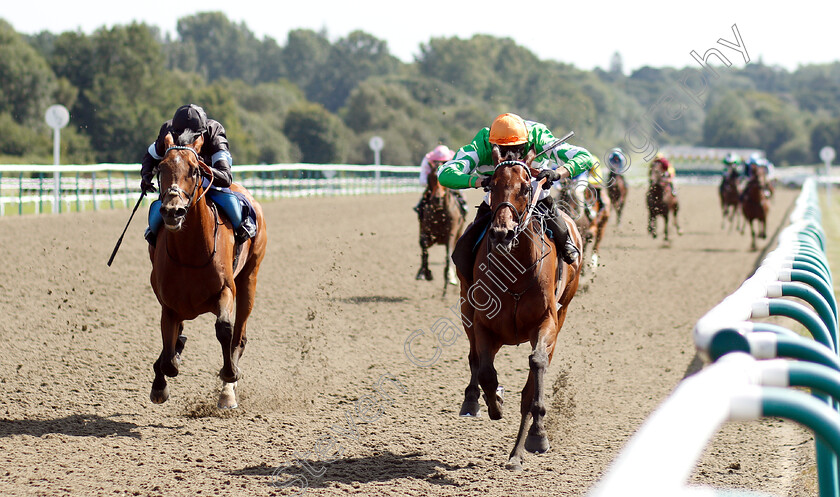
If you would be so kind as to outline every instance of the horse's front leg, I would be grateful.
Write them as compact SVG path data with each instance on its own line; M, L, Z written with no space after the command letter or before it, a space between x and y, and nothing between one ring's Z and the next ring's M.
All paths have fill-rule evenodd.
M673 222L678 236L682 236L682 232L679 224L678 217L679 205L675 202L673 209Z
M656 214L654 212L650 212L649 214L648 231L651 236L655 239L657 238L657 232L656 228L657 218Z
M173 377L178 376L180 363L180 354L183 350L186 339L180 334L183 327L183 321L169 308L163 306L161 314L161 329L163 349L153 367L155 375L149 399L154 403L159 404L169 399L169 388L165 379L166 376Z
M544 418L546 413L545 392L545 373L549 363L553 349L553 340L548 344L549 338L556 332L557 328L553 319L548 319L540 329L536 343L529 357L529 376L522 393L521 408L521 420L516 442L506 465L506 469L521 470L524 452L543 453L550 449L550 445L545 428ZM531 427L525 437L526 428L532 419Z
M419 243L421 250L421 266L417 273L416 278L418 280L424 279L428 281L432 281L433 276L428 267L428 247L431 245L429 237L426 233L420 234Z
M501 346L499 342L490 338L490 331L482 326L481 323L475 323L475 337L477 358L478 362L477 379L484 393L484 397L490 419L497 420L502 418L503 392L499 387L497 372L494 366L494 358Z

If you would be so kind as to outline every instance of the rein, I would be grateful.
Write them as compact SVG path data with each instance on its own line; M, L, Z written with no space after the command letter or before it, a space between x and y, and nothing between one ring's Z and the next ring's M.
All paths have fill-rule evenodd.
M203 161L196 150L190 147L184 146L170 146L164 153L165 157L169 151L176 150L187 150L193 153L198 162L198 166L191 175L195 177L195 185L191 194L186 195L186 191L176 185L171 185L166 193L185 197L188 201L187 211L198 203L205 195L212 185L214 177L211 170ZM211 206L210 209L214 217L214 225L213 248L207 261L199 265L192 265L183 263L179 261L171 255L168 249L168 243L165 244L166 255L180 266L196 269L205 267L212 262L217 251L217 242L218 228L220 221L217 210ZM204 169L209 177L209 184L196 198L196 195L202 183L201 178L201 173ZM160 201L165 194L161 190Z
M534 193L534 187L532 186L529 192L529 205L524 212L520 214L512 203L506 201L501 203L493 209L492 215L492 219L495 219L496 215L501 208L508 207L517 215L517 225L514 229L514 240L526 229L528 223L531 219L537 202L540 196ZM525 170L528 176L528 182L531 183L533 179L529 168L524 162L512 160L505 160L496 165L496 171L499 167L506 166L522 166ZM536 189L539 190L545 182L544 178L537 183Z
M170 146L164 153L165 157L169 151L176 150L188 150L194 154L199 165L192 176L196 176L195 185L193 191L190 195L186 195L186 191L176 185L171 185L166 193L170 193L179 196L185 197L188 201L188 210L205 195L208 189L212 186L214 177L208 167L203 161L196 150L187 146ZM195 196L198 191L201 184L200 178L203 168L208 174L210 184L201 193L197 198ZM162 191L160 197L162 201L164 193Z
M530 222L538 220L533 215L534 210L539 199L539 195L534 193L535 187L531 186L529 193L530 198L528 206L523 213L519 213L514 205L510 202L502 202L493 209L491 219L495 219L496 215L500 209L507 207L511 209L515 214L517 218L517 225L514 229L514 241L527 228ZM537 281L542 267L542 263L551 251L540 250L544 254L540 257L522 272L523 274L535 268L539 265L537 272L532 275L531 280L527 286L519 292L514 292L508 288L504 291L513 297L514 301L513 319L514 323L514 332L517 333L516 324L516 316L518 309L518 302L525 293L532 288ZM530 185L533 178L527 165L521 161L507 160L499 163L496 167L496 169L503 166L522 166L525 170L528 176L528 181ZM541 188L546 179L541 179L536 186L537 192ZM491 251L489 236L486 239L488 255ZM539 237L543 247L545 246L545 239L541 236ZM540 226L544 232L543 224L540 221Z

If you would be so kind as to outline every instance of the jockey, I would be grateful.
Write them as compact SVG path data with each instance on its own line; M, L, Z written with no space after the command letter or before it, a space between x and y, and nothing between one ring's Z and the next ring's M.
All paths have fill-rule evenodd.
M744 163L744 171L743 173L745 178L748 179L753 175L753 169L757 166L762 165L763 159L756 153L752 153Z
M423 212L423 208L426 204L428 200L429 192L427 187L428 183L428 176L433 172L433 167L438 168L446 162L450 160L454 157L455 153L444 145L439 145L426 154L420 164L421 168L419 178L419 182L425 189L422 197L414 208L422 220ZM466 200L463 195L459 190L452 190L459 202L460 209L465 216L468 210L466 204Z
M723 174L724 176L732 174L733 169L737 175L738 168L742 163L741 157L736 154L732 153L728 153L723 159L724 169Z
M625 155L623 151L619 148L613 148L610 152L607 158L608 166L611 173L616 174L623 174L627 166L627 160Z
M665 173L665 177L670 179L671 189L672 195L677 196L675 181L675 169L673 165L668 161L662 153L657 153L653 161L650 166L651 168L658 165L663 168Z
M470 143L460 148L452 159L439 170L438 177L441 184L450 188L482 188L487 187L494 172L493 149L498 147L503 156L512 150L523 160L531 149L538 154L548 149L557 140L544 124L523 120L519 115L508 113L497 116L489 128L485 127L479 131ZM537 204L541 211L549 213L545 218L547 228L551 231L559 257L569 265L579 258L579 251L568 235L568 229L559 214L549 193L550 185L559 180L578 175L592 168L597 161L588 151L583 148L564 143L551 150L545 161L532 163L532 167L541 170L533 181L546 180L541 190L534 193L540 196ZM491 221L491 211L488 195L479 207L474 221L459 239L453 252L452 259L464 275L472 276L471 268L474 261L473 249Z
M165 122L161 127L157 139L148 147L142 162L140 187L143 192L157 192L153 182L157 167L165 154L164 138L170 132L177 146L186 146L194 142L200 136L204 136L204 142L198 154L202 161L209 165L213 175L212 182L213 187L228 188L232 182L231 168L232 160L224 128L219 122L207 118L204 110L196 105L190 104L179 107L171 120ZM242 208L236 196L231 193L211 188L208 192L208 196L221 207L234 226L236 240L240 243L245 241L256 234L256 228L246 215L243 220ZM155 245L157 233L164 222L159 210L160 199L150 204L149 219L149 226L146 231L145 238L151 245Z
M603 169L600 162L596 160L593 167L577 176L572 178L572 185L574 196L579 206L584 206L586 213L590 220L594 219L595 215L592 210L592 206L585 201L585 193L587 189L592 190L595 194L595 201L604 204L609 205L609 199L608 195L601 195L601 190L607 185L607 179L603 174Z

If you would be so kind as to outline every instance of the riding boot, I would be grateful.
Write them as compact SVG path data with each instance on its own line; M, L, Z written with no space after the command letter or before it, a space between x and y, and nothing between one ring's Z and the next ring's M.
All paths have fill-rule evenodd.
M491 210L489 206L486 202L482 202L478 209L475 220L466 229L460 238L458 239L452 252L451 258L457 269L472 283L473 269L475 261L475 250L480 240L491 220Z
M546 228L551 231L552 239L555 243L560 259L567 264L573 264L578 260L580 253L569 235L568 228L559 213L554 203L553 197L549 196L537 202L537 207L545 214Z
M148 221L149 225L144 233L144 237L151 246L155 246L157 234L163 223L163 219L160 210L160 200L154 200L149 208Z

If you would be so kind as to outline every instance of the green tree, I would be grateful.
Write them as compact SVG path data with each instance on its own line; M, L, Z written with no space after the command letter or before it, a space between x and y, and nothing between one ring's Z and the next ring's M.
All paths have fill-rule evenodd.
M53 98L56 87L56 78L46 60L31 46L6 22L0 19L0 113L7 113L23 125L33 126L43 121L44 113L49 105L53 103Z
M300 149L303 162L320 164L331 163L343 163L348 154L347 137L349 132L338 117L328 111L320 104L306 103L294 107L288 112L283 130L285 134Z
M193 43L198 63L198 70L211 82L223 78L232 79L237 78L253 84L257 81L259 74L259 54L261 44L244 24L232 23L222 12L204 12L177 20L177 31L183 43Z
M380 76L395 73L399 67L399 61L388 52L387 43L361 31L354 31L331 47L326 63L315 74L311 82L306 88L307 97L311 100L320 103L331 112L335 112L344 105L348 96L359 83L372 76Z

